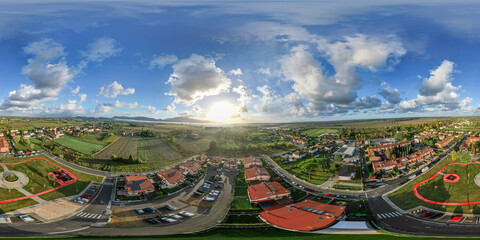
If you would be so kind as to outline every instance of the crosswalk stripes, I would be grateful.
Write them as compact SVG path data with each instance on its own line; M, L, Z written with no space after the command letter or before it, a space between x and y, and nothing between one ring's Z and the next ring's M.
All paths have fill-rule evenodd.
M377 218L381 219L386 218L392 218L401 216L402 214L396 211L392 212L384 213L381 213L377 214Z
M76 216L82 218L97 219L101 218L103 216L100 214L89 213L83 212L81 212L76 215Z

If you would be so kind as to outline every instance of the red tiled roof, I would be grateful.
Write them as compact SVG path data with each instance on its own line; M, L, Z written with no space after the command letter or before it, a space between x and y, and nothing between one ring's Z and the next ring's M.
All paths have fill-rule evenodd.
M245 169L245 177L248 181L248 179L257 177L262 178L266 178L271 176L265 168L252 167L254 168Z
M195 161L191 160L180 164L179 168L184 170L188 170L191 173L199 172L197 171L202 167Z
M261 165L263 164L262 161L259 159L261 158L251 156L249 157L244 158L244 164L245 166L254 164L255 165L263 166Z
M8 148L9 146L9 145L5 138L1 137L3 138L0 138L0 148Z
M166 181L170 184L178 183L179 182L185 178L185 176L179 171L175 169L166 169L168 170L161 171L157 173L158 176Z
M277 182L267 182L265 183L261 183L251 186L248 187L248 191L250 199L251 202L255 202L270 201L275 199L276 198L282 197L290 194L290 191L285 188L280 184Z
M156 189L155 188L152 183L146 176L142 175L136 175L134 176L127 176L125 179L126 182L125 183L128 192L136 191L143 192L149 190L153 191ZM137 185L137 183L140 188L141 189L135 189L134 185Z
M302 202L271 210L260 213L261 218L269 224L288 229L304 231L310 231L324 228L332 224L336 220L338 216L342 214L345 209L344 206L329 205L307 200Z

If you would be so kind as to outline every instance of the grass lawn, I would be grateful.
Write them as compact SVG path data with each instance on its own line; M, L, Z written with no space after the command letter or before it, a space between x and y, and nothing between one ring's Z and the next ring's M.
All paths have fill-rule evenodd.
M362 187L360 186L350 186L337 184L333 187L336 189L343 190L352 190L356 191L358 190L362 190Z
M25 173L29 178L29 183L23 188L33 194L42 192L57 186L59 185L48 179L47 174L52 171L58 170L58 168L44 160L36 159L21 164L8 166L9 169ZM102 177L95 176L76 171L60 164L41 154L39 157L47 158L52 162L68 170L77 176L77 181L73 184L64 187L56 191L42 195L41 198L47 200L51 200L80 193L92 181L102 182ZM2 162L20 162L29 158L19 158L17 159L1 159ZM7 199L15 198L13 197L8 197Z
M254 209L249 201L250 200L244 199L234 199L231 204L231 210L243 210L256 209L255 207Z
M64 136L54 140L56 142L74 150L85 154L90 155L94 154L97 150L99 150L104 147L103 146L103 145L93 143L84 141L79 138L77 138L69 136Z
M248 187L238 187L238 185L235 189L234 194L235 197L248 197Z
M443 181L443 175L440 174L433 179L419 186L418 190L420 194L426 198L434 201L449 202L457 202L480 201L480 187L476 186L474 182L474 178L480 171L480 165L472 164L467 167L460 165L452 165L443 170L442 173L455 173L460 176L460 180L455 183L447 183ZM448 157L435 167L417 179L407 184L395 192L388 196L394 203L403 209L410 209L421 205L427 207L443 211L460 213L479 214L480 212L480 205L456 206L444 206L426 203L417 198L412 191L414 185L422 181L431 177L447 164L453 163L452 158Z
M23 208L28 207L39 203L31 199L26 199L20 201L1 204L0 205L0 214L7 213L14 210ZM23 197L23 194L22 195Z

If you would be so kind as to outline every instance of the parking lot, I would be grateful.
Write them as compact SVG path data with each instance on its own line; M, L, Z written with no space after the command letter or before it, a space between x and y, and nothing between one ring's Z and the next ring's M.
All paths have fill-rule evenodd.
M422 219L431 221L451 223L470 224L480 224L480 218L479 216L475 216L459 214L441 212L428 209L425 209L420 207L413 210L408 213L411 216Z

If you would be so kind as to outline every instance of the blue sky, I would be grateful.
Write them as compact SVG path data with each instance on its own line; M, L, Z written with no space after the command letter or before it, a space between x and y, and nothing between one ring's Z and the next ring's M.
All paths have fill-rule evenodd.
M480 88L478 61L480 34L480 4L473 1L390 1L383 3L368 1L275 2L271 1L176 1L159 3L155 1L32 1L0 2L0 69L2 86L0 90L0 114L19 116L109 116L122 115L162 118L181 116L235 122L266 122L327 120L389 117L478 115L479 97L476 89Z

